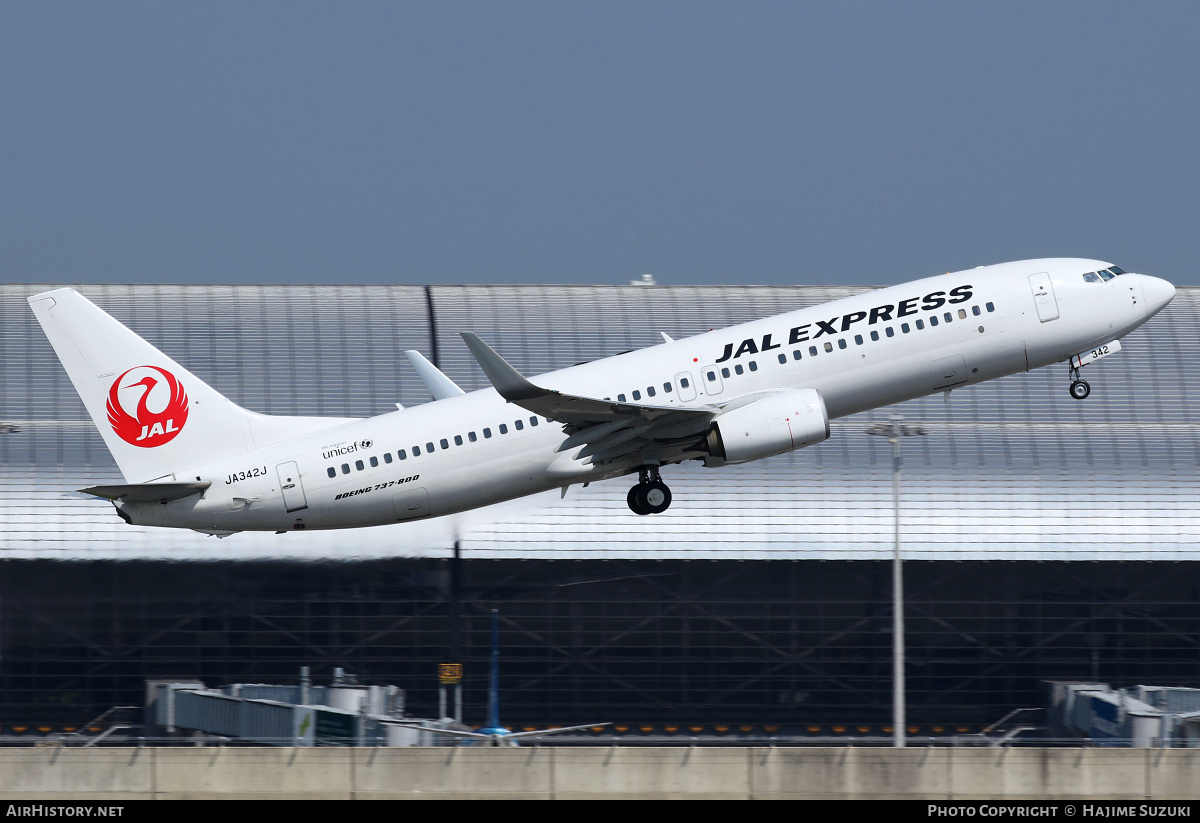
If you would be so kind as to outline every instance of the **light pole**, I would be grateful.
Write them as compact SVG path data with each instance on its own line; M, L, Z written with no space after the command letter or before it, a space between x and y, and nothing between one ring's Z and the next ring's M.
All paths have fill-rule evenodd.
M894 543L893 570L893 747L905 747L905 731L904 630L903 611L904 607L900 525L900 495L901 441L902 437L923 435L927 433L920 425L903 423L899 415L893 415L888 423L876 423L865 430L867 434L886 437L892 446Z

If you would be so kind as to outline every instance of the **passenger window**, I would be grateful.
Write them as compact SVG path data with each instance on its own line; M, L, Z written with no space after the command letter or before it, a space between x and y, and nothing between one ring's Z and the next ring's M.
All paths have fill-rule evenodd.
M756 361L750 361L748 365L750 371L754 372L758 369Z
M902 333L907 334L911 331L909 323L901 323L901 329Z
M877 330L873 330L869 333L872 341L878 341L880 338L879 333Z
M798 349L793 351L793 360L802 360L802 352Z
M379 463L378 458L374 456L369 458L369 462L372 468L378 467Z
M421 453L420 447L416 445L412 446L412 450L414 457L420 455Z
M918 330L924 330L924 323L922 319L918 319L915 321L915 325Z
M435 450L434 444L431 442L427 442L426 449L427 453L433 453Z
M944 322L948 323L952 322L953 318L953 314L950 312L946 312L944 315Z
M356 470L361 471L365 469L364 461L360 460L355 461L355 466Z
M328 477L332 478L336 477L336 471L334 467L329 467L327 470Z
M827 341L824 345L824 348L826 352L832 352L833 348L832 343Z
M778 362L781 364L786 364L787 360L787 356L782 353L778 355Z
M342 474L350 474L350 465L344 462L341 466Z
M405 460L407 457L407 453L405 449L400 449L397 453L397 457L401 460Z
M523 430L524 426L522 419L517 419L514 424L517 430Z
M712 370L708 370L706 373L706 377L709 382L715 382L717 378L716 372Z
M501 435L507 434L508 430L507 425L502 423L503 424L499 424L498 428Z
M967 313L965 309L960 308L957 311L959 319L967 319Z
M735 367L735 372L739 375L740 375L744 373L744 369L742 365L738 363Z
M632 396L635 401L639 401L641 398L641 392L638 390L632 390Z
M673 390L673 385L669 382L665 382L663 385L663 391L670 394ZM686 387L686 381L682 384Z
M626 402L626 398L625 394L621 393L623 394L618 394L618 401L624 403L622 402ZM505 433L502 429L501 433Z
M463 445L463 439L461 435L455 435L454 438L454 442L457 447Z
M727 367L723 367L721 370L722 377L728 379L730 376L730 371Z
M468 433L468 440L473 443L476 442L478 438L476 433L473 430Z
M682 388L689 388L690 383L688 377L680 378L680 384ZM670 390L668 387L668 391Z
M861 334L856 334L854 338L856 345L863 345L864 339Z
M929 322L930 326L935 327L938 325L938 319L936 315L930 315ZM918 323L921 321L917 321Z
M816 357L818 353L818 350L816 346L810 346L809 351L810 356Z
M888 338L894 337L895 333L893 327L885 327L885 333Z
M988 302L987 304L986 302L986 310L990 313L995 311L995 308L993 303L992 302Z
M394 461L391 453L384 453L383 458L385 463L390 464Z
M486 427L482 429L483 433L485 439L490 439L492 436L491 428Z
M978 316L982 315L981 314L980 306L976 305L972 307L972 311L973 315Z
M847 343L845 339L838 339L838 346L841 350L847 348Z
M539 419L535 416L531 416L529 419L531 426L535 427L539 425Z
M647 387L647 395L650 397L654 397L656 394L656 389L652 386Z

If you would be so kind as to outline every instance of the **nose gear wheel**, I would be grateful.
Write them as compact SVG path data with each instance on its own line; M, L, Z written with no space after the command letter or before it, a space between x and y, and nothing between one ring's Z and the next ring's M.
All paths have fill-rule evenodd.
M1079 369L1072 361L1069 371L1071 382L1069 392L1072 397L1077 400L1082 400L1087 398L1090 394L1090 385L1079 377Z

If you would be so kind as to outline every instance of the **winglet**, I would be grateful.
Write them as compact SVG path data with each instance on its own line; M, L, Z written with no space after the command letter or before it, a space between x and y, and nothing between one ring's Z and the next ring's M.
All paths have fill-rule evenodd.
M422 380L430 391L436 401L466 393L419 352L414 350L406 350L405 354Z
M547 396L548 392L532 384L521 375L507 362L476 335L470 332L462 332L461 336L475 358L498 393L509 402L515 402Z

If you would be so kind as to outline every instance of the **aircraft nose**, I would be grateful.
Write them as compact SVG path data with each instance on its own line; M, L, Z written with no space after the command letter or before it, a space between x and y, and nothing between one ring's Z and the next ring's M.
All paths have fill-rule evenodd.
M1145 275L1139 275L1146 306L1146 314L1147 318L1151 317L1171 302L1176 293L1175 286L1164 279Z

